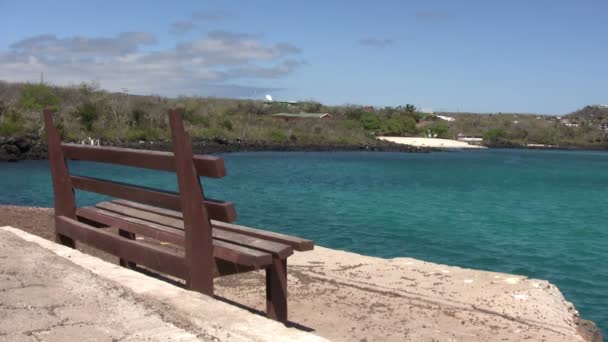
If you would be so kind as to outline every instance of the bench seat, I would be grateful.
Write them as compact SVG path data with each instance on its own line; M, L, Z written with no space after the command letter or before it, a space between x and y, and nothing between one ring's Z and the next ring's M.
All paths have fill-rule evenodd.
M86 223L92 222L107 226L119 228L128 232L157 240L162 243L168 243L183 248L185 239L183 220L177 218L139 209L124 205L121 200L102 202L92 207L77 208L77 218ZM212 232L215 258L225 261L245 266L251 266L257 269L270 265L272 257L282 259L286 258L293 254L293 248L289 245L232 231L224 230L220 227L213 227ZM138 203L129 201L130 205L137 206Z

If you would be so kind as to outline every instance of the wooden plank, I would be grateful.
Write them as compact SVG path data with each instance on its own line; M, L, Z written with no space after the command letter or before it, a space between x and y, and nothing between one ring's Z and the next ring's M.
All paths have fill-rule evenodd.
M212 220L211 219L212 227L216 229L237 233L276 242L290 246L297 251L309 251L314 249L314 243L313 241L279 233L267 231L229 223Z
M97 229L77 221L64 216L58 216L56 229L62 234L96 248L119 257L158 271L164 273L184 279L188 276L187 266L183 254L171 251L132 240L126 239L104 230Z
M89 177L72 175L69 178L74 187L82 190L106 195L166 208L177 210L181 209L180 197L179 193L119 182ZM198 203L204 203L204 204L212 218L220 221L229 222L236 220L236 211L232 202L221 201L211 199L207 199Z
M109 211L101 209L89 207L77 209L77 216L116 227L139 235L151 238L156 240L168 242L180 246L184 247L184 231L134 218L125 216ZM213 257L229 262L258 269L270 264L272 258L271 254L218 240L213 240Z
M213 243L210 218L205 207L200 204L204 199L199 177L197 177L195 168L192 161L193 154L190 139L184 128L181 113L173 108L169 113L169 120L171 131L175 164L181 203L181 209L184 219L186 259L189 265L190 274L187 280L187 287L212 296L214 292L213 283L213 274L214 270L213 257L214 253L212 247Z
M106 210L115 212L126 216L135 218L143 220L150 222L172 227L176 229L184 230L184 224L183 220L165 216L163 215L125 206L112 202L102 202L95 205L95 207Z
M121 199L117 199L110 202L124 206L142 210L172 218L182 220L184 215L179 211L168 209L141 203Z
M125 217L122 215L92 207L77 208L77 215L79 219L83 218L92 221L98 222L110 226L118 227L127 231L154 239L160 241L166 242L180 246L184 246L184 235L183 231L137 219Z
M69 176L68 168L60 146L61 142L59 133L53 123L53 112L46 108L43 112L43 118L45 126L45 130L48 149L48 158L50 166L53 184L54 194L54 203L55 215L61 215L75 219L75 198L73 188ZM56 232L56 241L71 248L75 248L75 244L73 240L68 237L64 236Z
M174 154L170 152L154 151L102 146L92 146L68 143L62 143L61 147L67 159L91 161L151 169L174 172L175 170ZM226 170L224 160L220 157L201 155L193 155L193 161L198 175L215 178L220 178L226 176Z
M293 254L293 249L287 245L267 240L231 232L219 230L214 228L212 232L213 239L220 240L270 253L281 258L286 258ZM184 223L182 220L126 206L111 202L97 203L96 207L102 209L110 211L134 218L147 221L152 223L156 223L178 229L184 229Z
M308 251L314 249L314 241L300 238L284 234L257 229L249 227L221 222L212 219L211 221L213 228L228 231L272 241L291 246L295 251ZM112 203L114 203L146 211L181 220L182 216L181 212L126 200L113 200Z
M213 255L215 258L231 262L239 265L256 267L254 268L258 269L262 268L271 264L273 259L271 254L242 246L237 245L224 241L214 239L212 240L213 250Z

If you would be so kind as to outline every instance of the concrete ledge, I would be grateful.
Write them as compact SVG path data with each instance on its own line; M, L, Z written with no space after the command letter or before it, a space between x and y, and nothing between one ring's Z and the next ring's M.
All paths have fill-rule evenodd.
M131 292L140 299L139 304L154 307L157 312L162 312L162 320L170 323L198 337L204 336L204 340L233 341L298 341L307 342L328 341L321 337L292 328L288 328L281 324L220 301L195 292L188 291L164 282L101 260L74 250L30 234L10 226L0 227L1 231L9 232L25 240L33 243L66 259L105 280L110 281Z

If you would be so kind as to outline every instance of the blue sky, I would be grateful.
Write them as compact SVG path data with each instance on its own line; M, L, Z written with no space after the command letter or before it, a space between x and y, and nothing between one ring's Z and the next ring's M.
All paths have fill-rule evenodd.
M493 112L567 113L588 104L608 104L608 1L518 1L415 0L407 1L165 1L0 1L0 80L37 81L43 71L47 82L65 85L96 81L104 88L144 94L250 97L261 98L267 93L284 100L316 100L327 104L396 105L410 103L435 110Z

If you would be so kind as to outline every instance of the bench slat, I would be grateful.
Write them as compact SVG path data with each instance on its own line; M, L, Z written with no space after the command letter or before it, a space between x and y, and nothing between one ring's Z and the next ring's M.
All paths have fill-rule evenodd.
M112 233L92 227L64 216L56 216L56 232L119 257L173 276L186 279L188 274L185 259L182 253L178 253L142 243L138 241L126 239Z
M291 246L295 251L308 251L314 249L314 241L300 238L284 234L257 229L239 225L229 224L212 219L211 221L213 228L219 229L259 238L284 244ZM159 214L165 216L177 219L182 219L182 214L178 211L156 207L156 206L119 199L111 202L118 204Z
M180 202L179 194L175 192L156 189L113 181L89 177L71 175L70 179L74 187L82 190L130 200L176 210L180 210L181 205ZM232 202L222 201L207 198L204 201L209 217L219 221L232 222L236 220L236 211Z
M286 258L293 254L293 249L288 245L236 233L213 228L212 233L213 238L217 240L221 240L246 247L270 253L277 256L282 259ZM122 205L110 202L97 203L96 207L102 209L110 211L130 217L171 227L177 229L184 230L184 224L182 220Z
M260 238L285 244L290 246L297 251L309 251L314 249L314 243L313 241L278 233L237 225L219 221L211 220L212 226L214 228Z
M91 146L68 143L62 143L61 146L64 154L67 159L91 161L129 166L165 171L176 172L174 156L173 152L152 151L127 148L123 148L100 146ZM222 158L212 156L200 155L194 155L193 160L198 175L215 178L220 178L226 176L226 171L225 164Z
M184 236L183 231L152 223L134 218L130 218L108 211L92 207L86 207L76 209L76 214L79 219L84 219L104 224L110 226L118 227L129 232L149 237L159 241L167 242L175 245L184 246Z
M90 220L113 226L136 234L171 243L180 246L184 247L184 231L139 219L122 215L114 212L102 209L89 207L77 208L77 216ZM214 238L213 242L214 250L214 257L237 264L259 268L263 267L270 264L272 256L266 252L242 246L226 241L219 240Z

